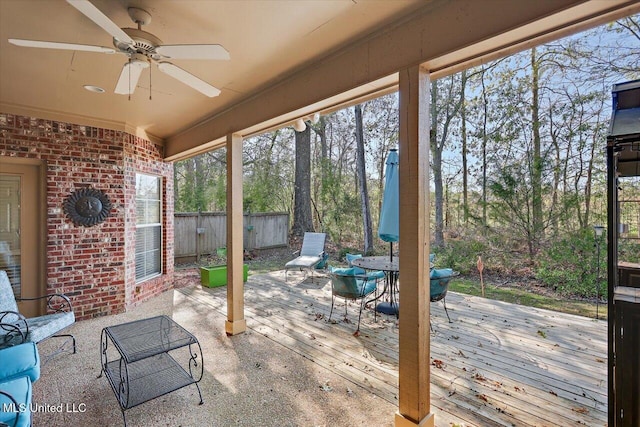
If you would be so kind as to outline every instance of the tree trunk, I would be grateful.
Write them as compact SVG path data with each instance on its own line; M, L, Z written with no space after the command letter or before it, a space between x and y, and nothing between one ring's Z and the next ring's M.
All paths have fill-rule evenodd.
M316 181L316 187L319 187L314 194L315 194L315 200L320 202L316 208L316 218L322 230L324 227L323 222L326 215L329 196L328 193L327 178L329 165L326 129L327 123L325 117L321 116L319 120L316 124L312 125L312 129L320 139L320 156L318 163L320 166L320 179Z
M541 142L540 127L539 104L539 88L540 66L536 53L536 48L532 48L531 53L532 81L532 95L531 116L533 135L533 139L532 168L531 173L532 193L533 231L532 241L533 251L532 255L534 255L543 236L543 212L542 207L543 203L542 196L542 176L543 160L541 154Z
M430 139L432 158L432 169L434 178L435 196L435 213L434 246L441 249L444 245L443 224L443 196L442 173L442 161L441 150L438 146L438 116L437 101L438 97L437 84L437 79L431 82L431 126Z
M486 234L488 226L487 205L488 207L488 181L487 174L488 160L487 155L488 137L487 133L488 119L488 99L487 90L485 82L485 72L483 71L481 75L482 92L483 102L483 116L482 139L482 146L481 148L482 154L482 218L483 234Z
M369 197L367 183L365 159L364 138L362 111L361 104L354 107L356 130L356 164L358 184L362 207L362 213L364 240L364 253L367 254L371 252L373 248L372 222L371 218Z
M305 130L301 132L295 132L295 172L294 195L294 218L292 230L292 235L302 237L306 231L314 231L311 206L311 166L310 127L306 126Z
M205 203L205 176L203 162L203 156L197 156L194 158L195 164L195 179L196 183L195 190L195 200L198 213L206 210Z
M468 154L467 141L466 118L466 90L467 72L465 69L462 73L461 82L461 98L463 99L460 112L461 118L461 147L463 191L463 221L464 225L468 225L469 214L468 191L468 178L469 172L467 154Z

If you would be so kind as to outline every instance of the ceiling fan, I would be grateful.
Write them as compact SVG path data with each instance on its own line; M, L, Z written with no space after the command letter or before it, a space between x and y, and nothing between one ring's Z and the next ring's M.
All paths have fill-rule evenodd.
M221 45L212 44L165 45L158 37L141 29L143 25L149 24L151 16L147 11L132 7L128 8L129 15L139 28L120 28L88 0L65 0L71 5L86 16L112 36L114 48L98 46L56 42L18 39L8 39L10 43L17 46L53 49L96 52L109 54L118 53L126 55L129 59L124 65L114 91L118 94L131 95L134 91L142 71L150 66L152 62L156 63L159 70L209 97L214 97L220 95L220 90L181 68L166 60L171 59L230 60L229 52Z

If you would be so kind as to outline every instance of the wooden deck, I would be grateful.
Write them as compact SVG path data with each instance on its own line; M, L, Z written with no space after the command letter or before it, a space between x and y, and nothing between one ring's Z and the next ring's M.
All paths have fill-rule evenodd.
M607 426L607 357L606 322L458 294L450 293L447 298L447 306L453 322L448 323L441 303L432 303L431 364L431 405L438 426ZM248 327L392 403L397 405L398 357L398 327L395 318L379 314L375 323L372 310L364 310L360 337L354 337L358 312L356 303L348 303L348 321L344 322L344 300L338 298L332 319L338 323L327 322L331 301L329 281L321 276L301 282L302 277L290 273L287 284L281 271L251 277L245 287L245 313ZM183 294L226 314L226 288L209 289L193 286L178 290Z

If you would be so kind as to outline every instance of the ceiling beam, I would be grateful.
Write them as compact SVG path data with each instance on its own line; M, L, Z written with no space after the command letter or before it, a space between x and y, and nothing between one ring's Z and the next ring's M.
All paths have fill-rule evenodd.
M223 111L213 114L165 140L165 156L167 160L174 160L212 149L225 142L226 135L237 133L244 136L281 125L314 111L320 111L385 88L369 86L373 82L384 80L386 87L397 84L397 71L409 67L422 64L436 77L471 66L623 17L640 11L640 3L634 0L539 0L535 1L475 0L435 0L410 16L353 43L291 76L283 81L256 94Z

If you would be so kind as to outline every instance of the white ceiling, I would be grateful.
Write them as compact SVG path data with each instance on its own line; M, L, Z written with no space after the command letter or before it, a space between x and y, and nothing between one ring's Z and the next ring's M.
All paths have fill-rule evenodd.
M171 60L177 65L220 89L220 97L209 98L158 71L155 65L145 70L132 97L114 94L113 89L126 59L124 55L17 47L6 42L11 38L64 42L112 47L112 37L64 0L0 0L0 111L22 114L118 129L143 129L151 138L164 139L204 117L220 111L303 68L312 62L338 49L347 42L363 37L402 16L410 14L428 2L417 0L295 0L93 0L93 4L120 27L136 27L126 12L130 6L146 9L152 16L152 23L142 28L169 44L218 43L230 51L231 61ZM87 84L99 86L107 91L103 94L92 93L82 88Z

